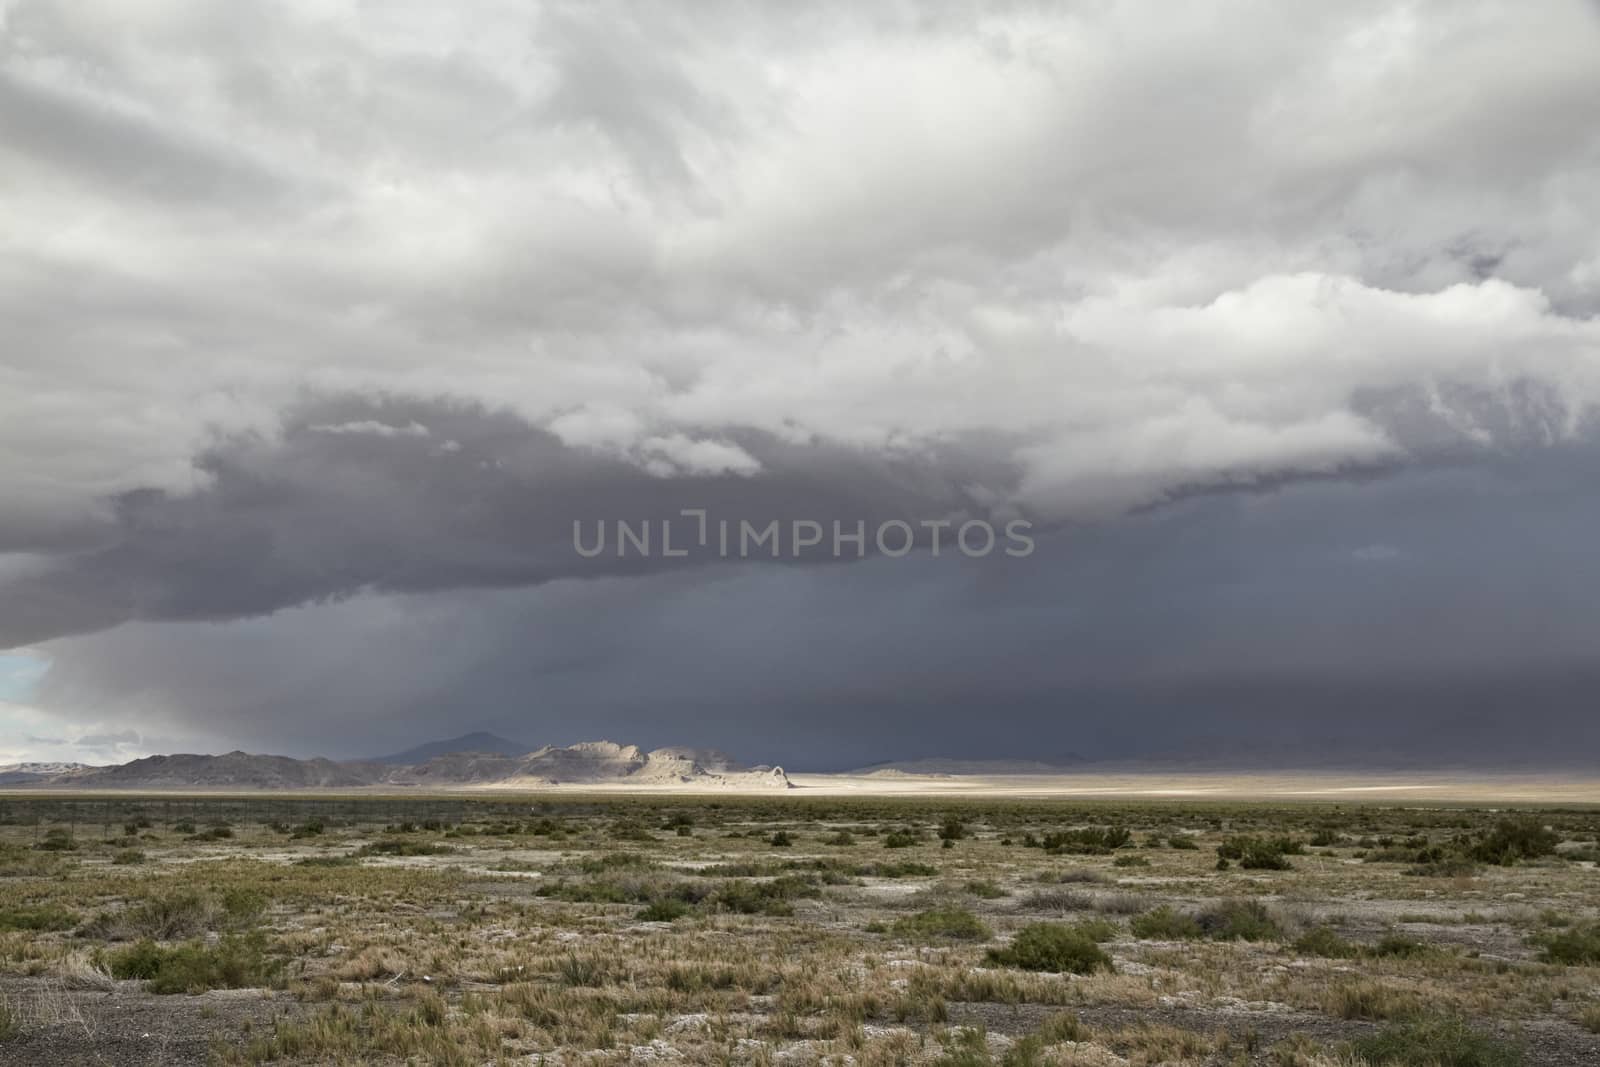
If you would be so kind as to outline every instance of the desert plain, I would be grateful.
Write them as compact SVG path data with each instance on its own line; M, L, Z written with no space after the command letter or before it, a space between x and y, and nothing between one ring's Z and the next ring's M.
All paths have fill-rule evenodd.
M428 793L74 793L19 790L0 797L0 1064L607 1064L1274 1065L1280 1067L1600 1064L1600 794L1581 777L1462 778L1436 774L959 776L885 774L793 776L783 791L578 789Z

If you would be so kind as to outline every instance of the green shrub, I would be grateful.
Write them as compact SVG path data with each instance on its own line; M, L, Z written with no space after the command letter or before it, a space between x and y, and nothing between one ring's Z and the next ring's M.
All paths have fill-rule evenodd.
M1130 930L1136 938L1147 940L1183 940L1200 938L1203 934L1199 925L1191 916L1176 911L1169 906L1163 905L1130 920Z
M1234 940L1257 941L1282 939L1282 930L1262 903L1252 900L1226 900L1200 912L1195 917L1195 921L1205 936L1213 940Z
M113 856L111 862L117 865L136 865L144 863L147 857L143 851L133 848L120 849Z
M1184 834L1172 834L1167 837L1167 843L1169 848L1180 850L1198 850L1200 845L1191 837Z
M190 840L202 841L231 839L234 835L232 828L225 824L218 824L190 835Z
M1375 958L1415 958L1432 954L1435 950L1427 944L1416 939L1401 935L1387 935L1365 950L1365 954Z
M1219 859L1218 869L1226 869L1222 861L1236 861L1245 869L1282 870L1291 869L1291 865L1285 856L1304 852L1303 846L1298 842L1288 838L1263 839L1251 836L1238 836L1225 839L1216 849Z
M1561 837L1530 815L1501 819L1493 829L1471 848L1471 857L1488 865L1510 865L1522 860L1554 855Z
M1600 921L1584 924L1541 935L1535 942L1543 945L1542 959L1547 962L1559 964L1582 965L1600 964Z
M823 839L822 844L837 847L848 847L856 844L856 840L852 834L844 830L839 830L834 834Z
M993 881L983 880L972 880L965 883L963 890L968 894L983 899L998 899L1007 895L1006 891Z
M270 985L281 968L281 962L268 957L265 936L258 932L241 937L228 935L214 945L193 942L173 948L162 948L147 940L111 954L107 961L110 972L116 978L147 980L150 991L157 994L196 993L218 988L255 988Z
M107 961L108 970L114 978L129 980L149 980L157 974L166 955L165 951L149 940L143 940L127 948L112 953Z
M919 843L919 838L915 833L904 831L892 831L885 836L884 843L886 848L902 848L914 846Z
M1375 1065L1395 1065L1403 1067L1515 1067L1522 1062L1521 1050L1475 1031L1459 1017L1440 1017L1421 1020L1386 1029L1377 1034L1359 1038L1352 1043L1352 1049L1358 1056Z
M1066 972L1084 974L1113 969L1111 958L1083 931L1063 924L1049 923L1034 923L1021 929L1006 948L989 950L986 957L991 963L1034 971Z
M1353 958L1359 953L1359 946L1341 937L1328 926L1318 926L1300 937L1294 944L1294 949L1301 954L1336 959L1346 959Z
M1136 855L1121 855L1114 859L1113 866L1120 868L1148 868L1150 864L1149 860L1142 856Z
M971 912L958 908L936 908L900 918L890 927L893 933L902 937L919 939L988 940L993 932Z
M1478 863L1468 856L1459 854L1443 854L1435 857L1425 859L1406 871L1406 875L1425 877L1467 877L1476 874L1479 869Z
M732 880L723 883L705 899L708 906L742 914L762 914L776 916L793 915L792 899L821 897L821 889L809 878L789 875L762 882Z
M774 847L791 847L794 843L791 835L786 831L781 830L774 833L769 840L769 844Z
M1125 827L1111 826L1107 827L1089 827L1046 834L1044 838L1036 847L1041 847L1047 852L1055 854L1107 854L1128 845L1132 839L1131 833ZM1024 838L1024 844L1028 845L1032 838L1031 833Z
M60 829L52 829L47 832L43 840L33 846L36 850L57 852L77 850L77 844L69 831Z
M671 922L690 913L691 909L688 903L675 897L664 897L655 901L637 913L636 918L642 921L661 922Z

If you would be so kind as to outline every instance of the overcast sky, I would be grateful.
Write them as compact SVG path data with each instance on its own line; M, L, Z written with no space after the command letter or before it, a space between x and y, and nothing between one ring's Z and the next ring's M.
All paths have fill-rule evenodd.
M1171 755L1593 761L1600 740L1600 6L1593 2L692 4L0 0L0 758L110 761L170 749L365 756L483 727L532 744L590 739L718 745L748 759L827 768L909 756ZM1032 555L876 554L843 562L584 557L571 546L572 522L669 517L696 505L733 520L1031 522Z

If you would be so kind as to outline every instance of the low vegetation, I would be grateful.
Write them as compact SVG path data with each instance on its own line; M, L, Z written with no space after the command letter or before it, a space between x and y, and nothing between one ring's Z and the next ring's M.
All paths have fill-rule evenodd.
M1275 1067L1472 1067L1586 1062L1600 1024L1600 814L1586 810L1482 811L1449 807L871 798L562 796L558 797L288 798L0 797L0 1062L136 1062L151 1041L170 1042L170 1062L259 1063L796 1063Z

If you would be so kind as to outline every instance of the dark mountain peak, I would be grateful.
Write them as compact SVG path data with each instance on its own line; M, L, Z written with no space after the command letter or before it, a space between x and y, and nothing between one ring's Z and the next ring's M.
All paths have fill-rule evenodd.
M510 740L488 732L478 731L448 739L426 743L391 755L373 758L367 762L396 765L409 765L420 764L442 756L469 753L505 756L521 756L531 751L532 746Z

